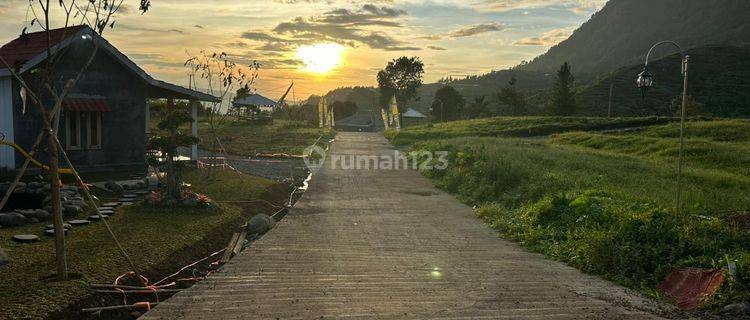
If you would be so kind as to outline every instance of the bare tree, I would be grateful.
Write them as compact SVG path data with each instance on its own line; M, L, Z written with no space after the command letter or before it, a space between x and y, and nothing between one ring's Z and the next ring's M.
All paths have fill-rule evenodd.
M223 149L217 134L217 126L221 125L229 114L232 99L227 99L229 94L242 87L244 92L250 93L258 77L258 72L260 65L257 61L253 61L246 65L241 65L231 60L226 52L208 53L202 50L198 56L190 56L184 65L189 68L189 76L192 81L191 86L198 88L196 78L200 78L208 93L219 98L218 102L213 102L208 111L207 119L211 136L211 158L216 158L217 147ZM212 178L213 171L209 165L208 177ZM227 113L220 113L226 107Z
M21 70L20 65L11 65L0 55L0 65L8 69L21 88L20 92L24 103L28 102L35 107L42 121L43 131L38 136L32 149L33 150L46 139L46 148L49 158L49 178L51 186L51 199L53 220L55 229L55 249L57 260L57 275L63 280L67 280L67 266L60 194L61 183L59 175L59 159L61 150L57 134L59 124L61 107L65 99L74 88L94 60L99 49L100 38L107 29L115 28L115 15L122 7L125 0L57 0L52 3L48 0L33 0L28 3L29 18L20 34L23 38L29 28L39 26L46 35L46 60L31 70ZM62 39L68 38L68 27L74 24L88 26L94 31L89 38L94 45L89 55L84 58L84 62L73 76L62 74L57 67L62 63L62 58L70 46L59 48L53 44L52 35L53 28L61 27L63 31ZM140 0L139 9L144 14L150 7L150 0ZM23 174L29 163L28 158L19 171L15 181L17 182Z

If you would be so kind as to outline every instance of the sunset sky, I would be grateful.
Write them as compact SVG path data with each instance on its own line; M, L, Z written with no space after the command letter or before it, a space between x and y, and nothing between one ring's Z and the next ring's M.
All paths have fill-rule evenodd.
M458 76L483 73L506 68L531 59L565 38L577 27L603 6L606 0L447 0L365 1L317 0L236 1L224 0L152 0L153 9L143 16L137 10L138 0L124 0L127 5L117 18L115 29L106 31L105 37L142 67L158 78L184 85L188 84L184 64L188 52L197 54L200 50L226 52L242 64L257 59L262 65L257 90L272 99L278 99L292 79L296 83L294 95L297 100L305 99L311 94L321 94L337 87L376 84L375 75L389 60L402 55L421 57L426 65L425 81L432 82L449 75ZM4 43L18 36L26 21L28 0L0 0L0 40ZM332 56L341 54L340 63ZM318 63L317 68L305 63Z

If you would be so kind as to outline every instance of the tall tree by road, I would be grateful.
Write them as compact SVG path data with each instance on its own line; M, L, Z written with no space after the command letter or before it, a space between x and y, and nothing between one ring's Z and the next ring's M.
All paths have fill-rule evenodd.
M422 84L422 79L424 72L424 65L419 57L410 57L403 56L388 63L386 67L378 73L377 77L380 93L380 103L381 107L389 104L391 98L395 95L399 110L404 110L408 102L416 96L417 90Z
M464 108L466 103L464 97L456 89L451 86L446 85L436 91L434 100L431 109L431 113L434 120L441 122L455 120L463 118Z
M550 102L551 111L556 115L561 115L563 116L574 115L576 107L574 97L574 77L571 72L571 67L566 61L560 68L557 73L557 78Z

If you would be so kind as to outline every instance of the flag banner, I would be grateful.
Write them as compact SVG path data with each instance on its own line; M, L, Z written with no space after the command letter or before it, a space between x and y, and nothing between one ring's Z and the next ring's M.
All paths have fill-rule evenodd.
M383 109L381 109L381 116L384 123L385 129L388 130L389 128L389 121L388 116L385 110Z
M400 119L398 106L397 101L395 96L395 94L391 100L391 108L392 122L396 129L400 129Z
M324 102L323 98L321 98L318 105L319 124L319 126L321 129L324 125L324 115L325 112L324 107Z

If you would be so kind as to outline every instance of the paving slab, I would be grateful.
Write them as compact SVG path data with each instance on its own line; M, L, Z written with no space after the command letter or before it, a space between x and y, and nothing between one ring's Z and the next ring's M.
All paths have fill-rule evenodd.
M208 278L164 301L141 319L535 319L643 319L682 318L672 307L648 300L631 291L526 250L513 242L500 239L497 233L478 220L471 209L436 187L414 170L344 170L327 164L313 177L308 191L284 219L272 230ZM329 155L393 155L391 147L381 135L368 133L339 133Z

